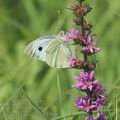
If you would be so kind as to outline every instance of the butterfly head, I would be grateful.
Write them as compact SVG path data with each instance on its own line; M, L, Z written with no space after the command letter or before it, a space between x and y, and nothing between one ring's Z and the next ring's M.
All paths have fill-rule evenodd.
M65 33L64 31L60 31L58 34L58 37L63 37Z
M59 38L61 42L65 42L64 41L65 32L64 31L60 31L58 34L58 38Z

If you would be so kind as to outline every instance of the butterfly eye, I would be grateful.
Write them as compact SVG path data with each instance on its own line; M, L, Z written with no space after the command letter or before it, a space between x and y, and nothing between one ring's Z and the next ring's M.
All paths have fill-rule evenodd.
M38 49L39 51L43 51L41 50L44 48L40 47Z

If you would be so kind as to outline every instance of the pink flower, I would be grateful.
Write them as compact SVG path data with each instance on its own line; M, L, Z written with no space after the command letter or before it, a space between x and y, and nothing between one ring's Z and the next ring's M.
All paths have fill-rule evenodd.
M71 32L66 33L63 38L65 41L69 41L79 39L80 35L80 32L75 28L73 28L69 31Z
M84 46L81 50L82 53L89 55L93 54L101 50L100 48L96 48L96 42L92 40L92 38L90 34L86 40L82 40L82 44L84 44Z
M72 87L83 90L87 90L92 91L93 87L96 86L97 82L98 81L94 80L94 71L88 72L81 71L80 76L81 77L78 77L74 76L75 81L76 80L79 80L79 82L75 83Z
M70 68L74 67L75 68L80 68L82 62L80 62L82 61L77 58L71 57L69 61L68 66Z
M95 101L97 102L91 102L93 101L92 98L82 98L78 97L75 101L75 105L80 109L85 111L88 112L91 110L98 110L104 105L105 101L105 99L103 98L99 98Z
M89 98L82 98L78 97L75 101L75 105L80 109L85 111L88 112L91 110L96 110L97 108L97 106L92 104L91 101L93 101Z
M92 97L96 98L94 97L101 97L105 96L106 92L106 89L102 87L102 85L98 82L94 87L93 91L92 89L92 95L91 93Z
M101 50L100 48L96 48L95 44L97 43L93 42L89 44L81 49L81 52L89 55L93 54Z
M98 97L96 101L97 110L100 110L105 103L105 97Z

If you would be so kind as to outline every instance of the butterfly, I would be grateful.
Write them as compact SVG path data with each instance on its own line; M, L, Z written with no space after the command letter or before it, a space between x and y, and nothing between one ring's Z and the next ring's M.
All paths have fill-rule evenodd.
M36 58L47 63L50 66L56 68L66 68L68 67L68 63L71 56L72 55L68 42L64 41L63 36L63 32L61 32L57 35L52 35L41 37L32 42L26 46L24 52L25 50L25 54L26 54L33 58Z

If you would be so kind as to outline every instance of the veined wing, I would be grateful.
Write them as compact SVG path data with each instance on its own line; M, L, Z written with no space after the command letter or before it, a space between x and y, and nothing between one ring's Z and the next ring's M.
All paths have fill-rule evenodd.
M49 36L41 37L36 40L32 42L26 46L24 52L25 50L25 54L29 55L30 57L39 59L43 61L45 61L46 52L45 51L47 48L49 44L52 40L56 38L56 35L52 35L54 36Z
M71 52L67 43L61 40L58 40L61 38L57 38L52 41L50 43L45 52L46 52L46 57L45 59L46 63L52 67L59 68L67 68L68 66L69 59L71 55Z

